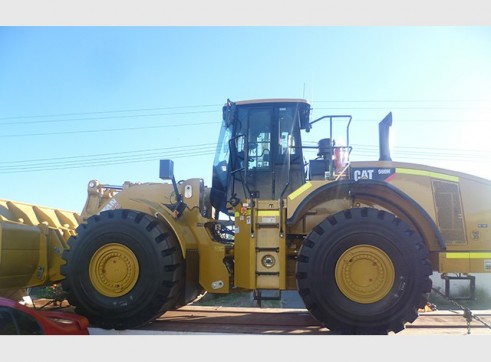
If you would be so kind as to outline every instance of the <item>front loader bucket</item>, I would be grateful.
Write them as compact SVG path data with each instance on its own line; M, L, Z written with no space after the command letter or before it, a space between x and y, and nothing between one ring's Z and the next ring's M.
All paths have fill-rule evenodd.
M0 289L28 288L58 281L63 279L58 269L62 263L61 254L67 247L67 239L75 233L75 228L80 224L80 217L77 213L10 201L0 200Z

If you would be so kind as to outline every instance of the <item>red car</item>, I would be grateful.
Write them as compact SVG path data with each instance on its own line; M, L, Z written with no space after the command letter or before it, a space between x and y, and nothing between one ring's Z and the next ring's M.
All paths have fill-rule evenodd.
M0 297L0 335L89 335L89 323L86 317L70 312L65 312L57 310L52 310L36 309L28 307L10 299Z

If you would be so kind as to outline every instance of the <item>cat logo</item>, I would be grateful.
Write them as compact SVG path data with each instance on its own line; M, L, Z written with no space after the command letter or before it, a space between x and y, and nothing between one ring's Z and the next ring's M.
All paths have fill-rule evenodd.
M362 180L378 180L389 181L392 176L395 175L395 168L353 168L351 172L352 177L355 181Z
M373 175L374 171L373 169L360 169L358 170L354 170L353 173L353 177L355 181L357 181L361 179L373 179Z

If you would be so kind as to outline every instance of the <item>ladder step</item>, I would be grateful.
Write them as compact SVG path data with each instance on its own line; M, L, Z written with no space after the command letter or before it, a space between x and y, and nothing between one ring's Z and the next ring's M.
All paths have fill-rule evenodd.
M256 252L263 251L263 252L267 251L279 253L280 250L279 247L256 247Z
M281 300L281 291L279 290L272 291L278 293L275 295L266 295L268 296L263 295L263 292L265 291L259 290L254 290L253 295L254 300L258 301L258 304L261 305L261 301L266 300Z
M257 222L256 224L256 228L274 228L279 229L279 223L261 223Z

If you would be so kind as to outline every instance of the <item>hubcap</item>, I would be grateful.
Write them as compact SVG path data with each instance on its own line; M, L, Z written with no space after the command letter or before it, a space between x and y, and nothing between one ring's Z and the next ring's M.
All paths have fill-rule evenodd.
M384 298L393 286L395 278L395 273L393 264L389 256L382 250L374 246L368 245L358 245L347 250L342 254L337 263L335 269L335 277L337 285L343 294L352 301L365 304L376 302Z
M98 292L108 297L118 297L124 295L130 291L135 285L139 275L139 265L136 257L132 250L121 244L111 243L105 245L96 251L91 259L89 266L89 275L91 283Z

